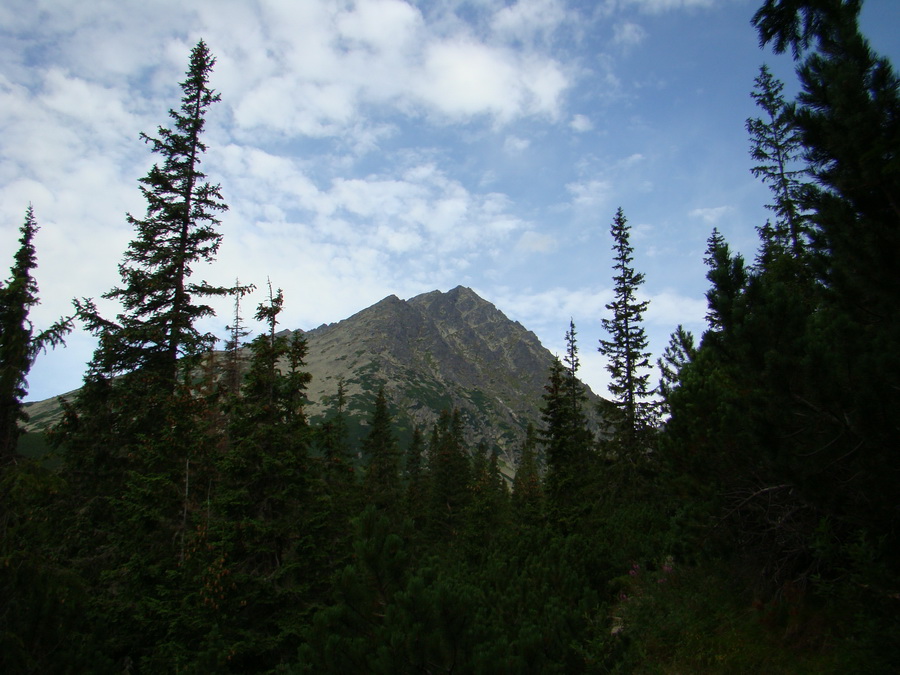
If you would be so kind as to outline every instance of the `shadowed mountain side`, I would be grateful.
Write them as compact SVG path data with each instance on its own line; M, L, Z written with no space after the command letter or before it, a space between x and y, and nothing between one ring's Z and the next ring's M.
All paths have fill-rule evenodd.
M433 291L404 301L392 295L346 319L305 332L308 343L307 369L313 377L309 385L307 414L311 422L322 420L335 411L339 381L344 381L345 404L351 441L356 441L367 431L365 426L379 386L384 386L401 442L406 442L417 424L427 433L443 409L457 408L460 412L466 436L473 448L480 440L498 448L507 467L515 466L515 456L529 421L539 427L542 396L554 356L532 333L466 287L459 286L447 292ZM26 429L38 432L58 421L60 410L56 397L26 405L31 419ZM598 423L595 403L601 400L586 387L591 403L586 411L593 423Z
M497 445L510 465L529 420L539 427L541 398L554 355L542 345L536 336L468 288L460 286L448 292L432 291L404 301L393 295L339 323L323 326L306 333L309 347L307 364L313 379L309 388L309 416L314 419L326 414L336 398L339 379L343 377L348 411L351 415L369 410L379 385L383 384L403 436L417 424L427 432L443 408L459 408L468 440L473 444L483 440L490 446ZM592 403L600 399L588 390Z

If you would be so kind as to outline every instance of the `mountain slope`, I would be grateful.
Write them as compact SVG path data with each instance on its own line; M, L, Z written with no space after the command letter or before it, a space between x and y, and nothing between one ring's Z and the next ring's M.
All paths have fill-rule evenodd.
M313 377L309 390L311 419L323 416L336 396L339 378L343 378L350 413L368 410L379 385L383 384L402 432L409 432L416 423L427 430L444 408L459 409L468 439L473 444L483 440L490 446L496 445L510 462L529 421L539 425L541 397L554 356L542 345L535 334L509 319L493 305L462 285L448 292L432 291L403 302L393 295L339 323L321 327L306 333L309 347L308 368Z
M554 356L542 346L536 335L508 317L468 288L460 286L447 292L433 291L404 301L392 295L344 320L305 332L308 343L307 369L313 377L308 390L308 416L313 423L333 413L339 382L343 379L351 437L356 440L366 432L365 423L379 386L384 386L402 442L407 439L417 424L427 433L443 409L458 408L467 438L473 446L480 441L499 448L507 464L511 466L529 420L539 427L543 391ZM60 409L55 399L29 404L30 430L39 430L52 424ZM592 403L600 399L589 392ZM588 416L595 418L592 404Z

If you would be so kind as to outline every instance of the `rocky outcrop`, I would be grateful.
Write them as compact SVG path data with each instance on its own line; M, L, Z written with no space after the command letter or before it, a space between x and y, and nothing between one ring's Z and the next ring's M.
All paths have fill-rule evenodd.
M338 381L343 378L350 412L368 410L377 387L383 385L392 404L402 434L417 424L427 430L444 408L459 409L467 436L472 444L482 441L499 448L510 464L529 421L539 425L541 398L553 357L536 336L468 288L460 286L446 292L434 291L403 301L392 295L343 321L306 332L309 347L308 368L313 377L309 390L311 419L326 415L336 396Z

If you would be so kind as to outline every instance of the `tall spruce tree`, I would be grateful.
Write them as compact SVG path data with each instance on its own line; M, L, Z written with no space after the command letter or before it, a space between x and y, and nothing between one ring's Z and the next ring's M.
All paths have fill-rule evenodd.
M301 332L288 335L277 333L278 318L284 307L284 292L269 285L268 299L259 304L254 318L265 322L267 329L249 343L250 363L241 394L232 400L229 411L229 442L218 461L218 475L212 486L211 515L201 514L194 562L202 575L227 575L229 583L216 585L212 594L206 586L200 595L205 607L221 612L215 624L219 636L230 648L234 669L273 668L292 648L310 597L324 573L323 522L327 516L320 511L313 494L314 479L308 453L310 435L304 411L306 388L311 376L303 370L306 345Z
M245 325L241 307L242 297L255 290L254 286L242 286L237 278L233 287L234 305L232 324L226 327L229 336L225 343L226 356L223 371L222 385L227 393L238 396L244 373L245 357L242 351L245 338L250 335L250 331Z
M679 385L681 370L691 362L696 355L697 351L692 333L684 329L683 325L678 325L676 329L672 334L662 356L656 361L660 372L660 379L658 390L662 400L662 405L665 412L669 411L668 400L671 394Z
M586 398L584 387L576 376L580 366L574 322L570 320L570 327L565 336L566 344L565 365L557 358L551 367L548 382L544 389L541 412L543 425L540 434L545 451L547 470L545 479L548 504L558 522L572 525L588 501L584 492L593 450L593 436L588 427L584 409Z
M430 483L428 527L436 540L451 541L460 534L464 519L464 512L471 494L471 463L465 447L462 423L459 411L455 409L453 411L443 410L433 428L428 449L428 467Z
M179 359L195 357L210 349L216 337L199 331L195 325L198 320L215 314L212 307L197 300L228 294L232 289L190 282L196 264L212 262L221 242L216 214L227 210L219 185L208 183L200 165L207 146L202 140L207 109L221 97L209 87L209 77L215 61L202 39L192 50L186 78L181 84L183 94L179 110L169 110L174 128L158 127L156 138L143 133L141 137L162 160L162 164L155 164L140 182L140 189L148 205L144 219L127 214L127 220L135 229L136 237L130 243L119 268L122 284L105 294L104 298L120 301L123 310L113 322L100 316L93 302L88 300L77 302L80 314L91 330L99 336L100 343L90 367L92 374L109 377L142 369L146 374L153 373L162 387L172 391L175 385Z
M705 335L705 339L713 339L709 336L717 334L731 338L737 327L743 320L744 309L743 297L747 288L749 273L741 254L733 254L724 237L715 227L708 239L704 262L708 266L707 277L712 287L706 292L708 308L706 318L711 331Z
M805 166L799 164L801 146L798 132L791 119L791 110L782 96L783 83L773 76L765 64L756 79L752 97L765 114L765 118L751 118L746 121L746 127L751 139L751 156L758 164L751 169L752 174L761 179L772 191L775 201L767 207L777 216L768 243L796 258L801 258L808 247L809 227L807 214L803 213L800 206L804 184L799 178L806 173Z
M61 344L65 335L71 330L71 319L61 319L52 326L36 335L29 319L30 310L39 303L37 284L32 273L38 264L33 238L39 229L30 204L21 227L20 247L15 255L9 278L5 284L0 284L0 467L14 460L17 453L17 445L20 434L19 422L26 422L28 418L22 407L22 400L27 392L27 376L38 354L44 349Z
M565 384L566 397L571 411L571 419L573 423L581 428L580 432L584 435L587 429L586 421L584 415L584 406L587 401L587 396L583 385L578 378L578 371L580 367L580 359L578 355L577 336L574 320L570 318L570 326L565 336L566 344L566 354L562 357L566 367ZM590 442L585 435L585 439Z
M382 507L392 507L397 505L400 492L400 453L392 426L392 420L383 386L378 391L368 433L363 440L362 449L368 463L364 481L370 502Z
M152 669L164 661L174 662L169 648L188 656L172 639L183 619L178 605L193 577L176 563L185 559L194 516L203 506L204 491L196 489L213 481L218 437L209 426L208 400L196 394L191 373L215 339L197 329L196 322L215 313L204 300L232 290L190 280L197 264L212 262L221 240L216 215L226 209L219 186L206 182L200 164L207 145L201 140L208 108L220 98L208 85L214 59L202 40L192 49L179 110L170 110L173 128L159 127L156 137L140 135L162 159L139 183L148 207L144 218L126 217L136 231L119 268L121 283L103 297L120 303L121 309L114 321L103 317L92 300L75 301L80 317L99 340L82 388L69 406L54 438L62 446L73 506L65 531L74 565L92 585L89 619L117 625L117 630L96 629L109 640L105 648L112 658L129 658ZM107 551L103 566L94 562L95 550Z
M428 493L428 480L427 467L423 466L424 462L425 442L420 426L415 425L412 436L405 452L404 473L406 481L406 510L409 517L417 528L424 522L423 504L427 503Z
M753 18L762 46L771 45L776 53L792 52L801 88L790 117L802 143L813 183L803 192L802 206L811 213L814 268L821 283L821 300L807 323L804 388L797 400L809 422L805 433L798 436L792 475L810 501L826 511L843 539L862 530L881 542L876 548L896 575L900 544L896 529L897 427L900 405L900 279L896 273L896 253L900 248L900 175L896 168L900 144L900 79L888 60L875 54L859 28L860 0L766 0ZM884 581L869 580L870 588Z
M617 406L616 437L633 460L643 448L646 434L654 423L654 405L650 399L653 393L649 385L649 363L648 340L643 325L643 314L649 305L649 301L638 301L637 292L644 281L644 274L636 272L632 266L633 248L630 243L630 229L621 207L617 211L610 230L613 241L614 260L613 264L614 300L605 306L613 315L602 319L602 324L610 339L601 339L598 351L608 358L607 369L611 376L609 388Z
M58 521L53 516L53 507L65 483L58 474L18 455L19 423L28 419L22 407L22 400L27 392L26 378L40 350L60 343L70 328L70 320L62 319L48 329L36 334L29 318L30 310L38 304L37 285L32 273L37 264L34 237L38 229L33 210L29 205L21 230L20 247L15 255L8 280L0 283L0 599L0 672L48 672L66 668L77 670L90 667L80 658L91 639L79 639L83 624L82 588L79 579L68 570L68 560L58 560L54 553L59 545ZM103 667L95 660L95 667Z

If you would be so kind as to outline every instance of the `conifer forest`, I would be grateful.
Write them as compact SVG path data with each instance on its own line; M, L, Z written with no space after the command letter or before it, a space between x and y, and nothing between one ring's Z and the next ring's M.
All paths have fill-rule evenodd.
M445 409L433 425L400 435L386 390L373 395L363 438L352 438L341 394L323 422L307 418L307 344L301 332L281 331L278 317L291 298L272 285L253 316L269 328L248 342L241 302L252 286L219 287L194 280L193 269L216 259L227 190L202 173L205 115L220 99L208 83L216 58L202 40L192 50L178 102L159 129L141 135L156 163L138 183L147 211L126 216L134 235L118 263L120 281L103 299L77 298L71 315L40 331L28 318L39 297L34 276L41 205L24 205L20 244L0 293L0 671L8 673L887 673L900 671L900 172L900 80L890 62L873 52L858 27L859 0L764 0L752 20L761 44L795 59L798 95L786 100L783 84L763 66L751 93L760 114L745 124L756 177L771 190L770 219L758 227L758 249L746 258L713 229L701 264L706 266L707 330L697 336L677 325L663 354L650 355L626 209L597 216L597 227L610 227L613 296L602 321L606 334L578 342L575 323L565 326L567 350L546 374L541 413L520 440L514 473L503 474L496 448L466 437L458 410ZM75 324L88 328L97 344L80 389L62 401L62 420L45 433L51 453L35 456L22 444L28 371L41 352L61 344ZM599 349L608 366L611 398L595 412L578 377L580 349ZM221 296L235 301L227 336L206 335L197 327ZM111 301L121 308L114 317L100 311Z

